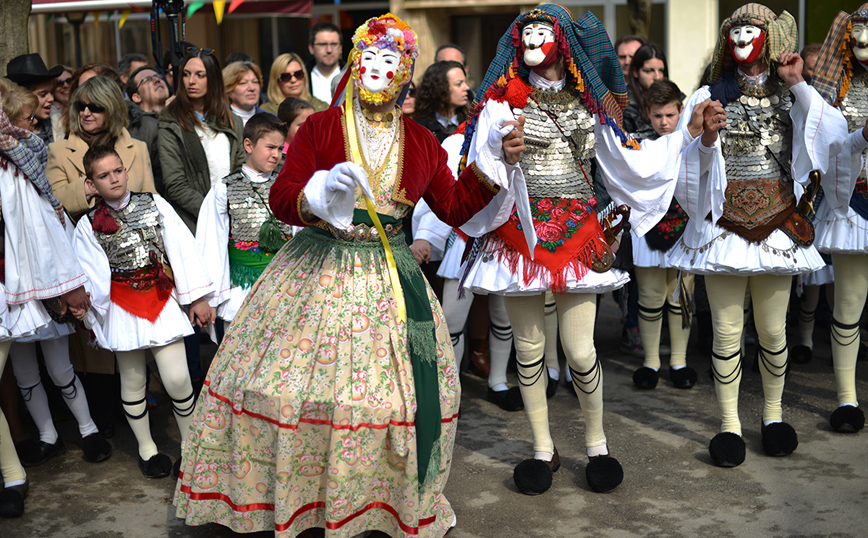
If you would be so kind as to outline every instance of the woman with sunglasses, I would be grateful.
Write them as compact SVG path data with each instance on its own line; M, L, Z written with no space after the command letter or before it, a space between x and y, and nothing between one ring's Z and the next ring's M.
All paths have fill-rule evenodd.
M84 212L93 207L95 191L87 189L83 181L84 171L82 161L85 152L91 147L107 145L115 148L127 168L130 179L130 189L136 192L155 192L151 163L147 147L144 142L133 139L127 129L128 113L120 88L112 79L100 75L89 79L74 90L69 101L69 137L50 144L46 174L56 195L73 218L77 220Z
M241 119L231 112L219 63L212 50L190 47L179 68L179 76L175 99L159 114L159 150L166 198L194 234L201 204L212 185L231 173L239 171L246 160L242 137L243 125Z
M319 112L328 108L328 104L312 96L308 88L308 73L300 57L294 53L285 53L276 58L271 67L267 92L268 102L262 105L263 110L276 114L282 101L288 97L296 97L311 103L315 111Z

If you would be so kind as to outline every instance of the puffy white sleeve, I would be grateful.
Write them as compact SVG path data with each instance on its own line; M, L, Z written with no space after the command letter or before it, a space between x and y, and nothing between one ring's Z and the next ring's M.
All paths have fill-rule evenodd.
M413 218L413 238L427 240L432 246L432 260L441 260L444 254L446 242L452 231L451 227L436 217L424 199L420 199L414 209ZM464 134L453 134L445 139L442 145L448 156L448 166L453 175L453 179L457 179L457 172L461 159L460 150L465 139Z
M702 144L701 137L696 137L682 153L675 189L675 198L694 224L700 222L712 211L714 223L722 216L724 194L726 187L725 167L719 136L713 147L707 147ZM678 126L679 130L685 129L695 106L711 97L707 86L703 86L692 95L684 106Z
M87 215L83 215L74 230L72 246L76 256L87 277L88 282L85 286L90 296L92 309L101 325L110 307L111 273L110 264L103 248L96 240L91 223Z
M828 169L821 177L821 183L824 190L826 202L831 210L840 218L845 218L848 213L849 203L857 180L865 166L863 153L868 147L868 143L863 134L863 129L860 128L847 136L839 154L831 158Z
M196 231L196 242L205 264L214 281L216 288L216 293L209 298L209 305L215 308L228 299L231 287L231 283L228 250L229 229L230 223L228 211L227 188L225 182L221 181L214 184L204 199L198 217Z
M820 170L821 176L826 175L835 156L840 154L848 132L847 122L840 111L826 102L813 87L803 81L789 88L796 100L790 111L793 127L793 143L791 171L793 179L804 185L809 182L808 175L811 170Z
M596 159L610 196L618 205L625 204L631 208L630 222L635 233L640 237L658 223L668 209L675 190L675 180L678 174L682 150L694 140L686 128L680 128L671 134L652 140L643 140L639 150L625 148L613 130L599 120L595 123Z
M199 298L215 293L215 286L203 259L195 239L192 234L168 202L160 196L155 194L154 199L158 210L162 217L162 234L167 256L174 275L175 291L180 304L187 305Z

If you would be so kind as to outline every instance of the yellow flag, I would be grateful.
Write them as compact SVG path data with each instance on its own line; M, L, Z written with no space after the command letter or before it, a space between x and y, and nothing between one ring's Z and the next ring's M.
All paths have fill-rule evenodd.
M91 13L94 18L94 23L96 28L97 27L98 29L99 23L99 12L93 12Z
M224 13L225 5L225 0L213 0L213 7L215 15L218 25L222 23Z
M122 15L119 22L119 29L122 29L126 21L132 10L131 9L127 9L122 12Z

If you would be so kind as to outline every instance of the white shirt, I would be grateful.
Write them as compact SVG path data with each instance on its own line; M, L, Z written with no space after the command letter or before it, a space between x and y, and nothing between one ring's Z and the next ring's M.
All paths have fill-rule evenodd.
M341 69L336 65L334 70L331 75L326 76L319 71L318 66L314 67L311 72L312 96L326 103L330 103L332 99L331 83L333 79L340 75Z

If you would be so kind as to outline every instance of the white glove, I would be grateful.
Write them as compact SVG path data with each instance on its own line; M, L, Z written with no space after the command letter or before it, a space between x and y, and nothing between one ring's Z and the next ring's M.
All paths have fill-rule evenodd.
M503 126L503 123L509 120L509 118L501 117L496 120L489 132L488 139L488 144L495 155L503 155L502 149L503 145L503 139L511 132L515 129L514 125Z
M310 179L304 189L304 193L313 214L341 229L347 229L351 227L355 200L355 189L356 185L363 186L364 191L370 192L365 171L360 165L352 162L344 162L336 165L329 171L318 171Z

